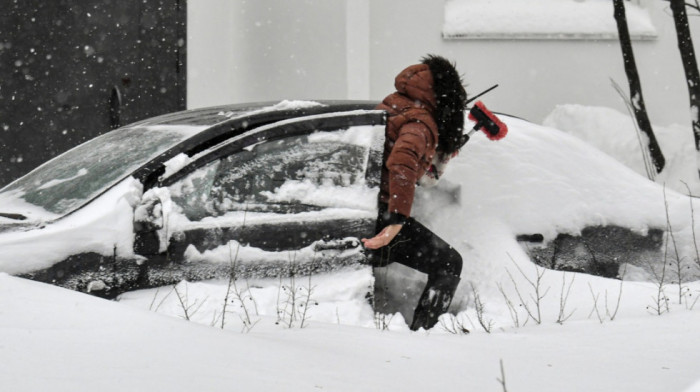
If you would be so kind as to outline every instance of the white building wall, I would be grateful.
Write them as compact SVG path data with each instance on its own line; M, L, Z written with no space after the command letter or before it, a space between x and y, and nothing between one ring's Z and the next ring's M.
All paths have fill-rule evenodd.
M444 2L420 0L189 0L188 5L188 107L197 107L236 102L287 99L380 99L393 90L393 78L403 67L416 62L427 53L441 54L457 62L458 67L465 75L471 94L497 83L501 86L483 99L490 108L540 122L557 104L566 103L605 106L625 111L622 101L611 85L611 77L627 90L619 43L615 41L563 40L444 40L441 35ZM656 41L634 41L635 55L640 72L645 100L653 123L663 125L674 123L689 124L687 91L676 43L674 27L666 1L642 0L649 10L659 35ZM690 17L696 42L700 41L700 20Z
M348 95L347 69L346 14L346 0L287 0L281 1L253 0L190 0L188 4L188 107L193 108L220 104L288 99L345 99Z
M235 65L235 52L236 42L244 39L243 35L237 34L234 28L236 15L233 0L195 0L188 2L187 11L187 104L188 108L203 107L232 102L235 98L234 92L239 81L231 70Z
M611 84L611 77L627 91L627 81L624 71L619 41L533 40L443 40L441 36L443 17L442 3L429 8L424 0L402 0L399 8L393 0L372 1L371 16L371 96L378 97L390 89L393 76L408 63L415 62L425 53L434 52L455 60L461 72L465 73L469 93L474 93L497 83L501 86L483 98L486 104L495 110L521 116L535 122L541 122L557 104L570 103L611 107L626 112L623 102ZM652 122L661 125L673 123L689 124L688 95L676 42L674 26L666 1L644 1L659 34L657 41L633 41L636 60L639 69L645 101ZM696 44L700 40L700 20L690 17Z

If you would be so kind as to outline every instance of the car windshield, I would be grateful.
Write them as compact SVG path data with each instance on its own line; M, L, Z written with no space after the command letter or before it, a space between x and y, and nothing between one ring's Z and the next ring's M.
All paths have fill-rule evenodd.
M151 125L137 125L133 127L123 128L107 133L78 146L40 166L36 169L0 190L0 214L41 219L54 218L75 210L121 180L158 155L205 128L201 126Z

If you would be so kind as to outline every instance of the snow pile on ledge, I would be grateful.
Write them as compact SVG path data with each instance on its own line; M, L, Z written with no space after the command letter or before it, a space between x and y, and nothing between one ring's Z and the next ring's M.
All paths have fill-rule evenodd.
M613 8L610 0L469 0L450 0L445 3L443 33L446 38L518 39L583 39L587 38L604 39L616 39L618 35L616 23L613 17ZM658 35L647 11L636 4L625 2L628 23L631 36L638 39L653 39Z

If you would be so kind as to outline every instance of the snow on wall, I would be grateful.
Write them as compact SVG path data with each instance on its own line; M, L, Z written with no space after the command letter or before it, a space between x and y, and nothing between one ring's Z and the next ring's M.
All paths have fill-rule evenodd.
M489 0L448 0L444 7L445 19L442 32L447 38L490 38L513 39L563 39L582 38L617 39L617 26L612 14L609 0L498 0L497 2ZM653 38L657 36L657 32L647 11L632 2L625 2L628 25L632 38Z

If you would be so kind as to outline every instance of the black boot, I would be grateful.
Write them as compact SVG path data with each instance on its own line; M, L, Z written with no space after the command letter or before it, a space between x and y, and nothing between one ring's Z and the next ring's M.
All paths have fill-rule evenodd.
M421 328L427 330L433 327L437 322L440 315L446 313L451 303L457 287L460 281L460 277L450 274L441 273L431 276L430 275L424 291L415 310L410 329L415 331Z

